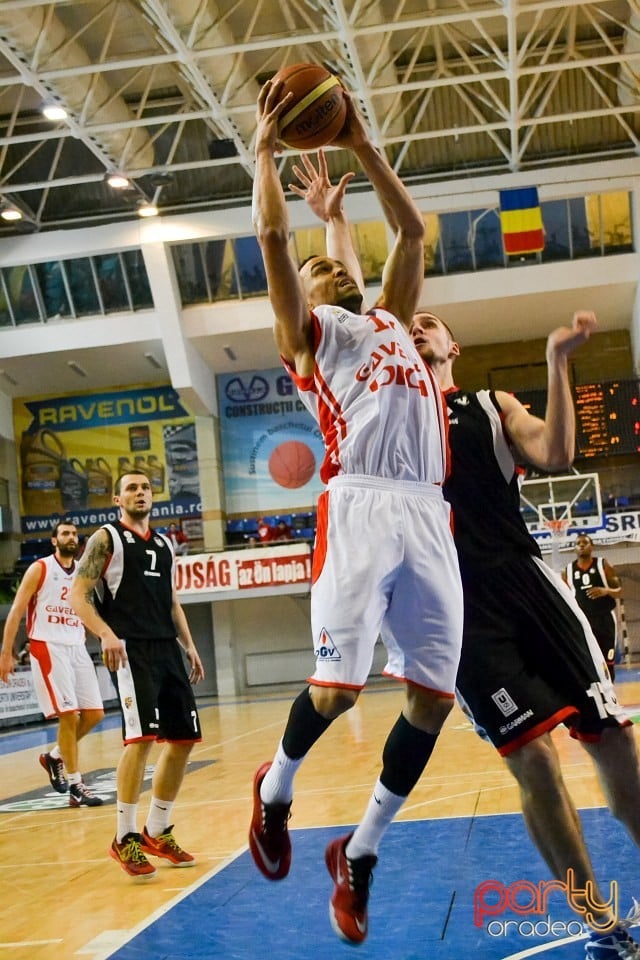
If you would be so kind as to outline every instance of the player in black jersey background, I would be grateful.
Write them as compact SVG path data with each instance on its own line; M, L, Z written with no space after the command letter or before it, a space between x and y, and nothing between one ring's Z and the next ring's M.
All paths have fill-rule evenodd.
M579 534L575 541L576 559L567 565L562 576L588 620L590 624L607 663L612 679L614 678L617 637L616 600L621 597L622 591L620 580L614 567L604 558L593 556L593 540L586 534Z
M531 837L555 878L565 882L572 868L577 886L585 889L587 881L601 902L593 868L583 837L578 812L564 782L551 730L566 720L594 760L609 808L640 847L640 763L632 726L618 705L608 671L588 623L559 577L545 565L520 513L519 462L526 461L546 471L566 469L574 459L575 417L568 377L567 357L587 339L597 323L594 313L582 310L574 315L572 326L553 330L547 341L548 396L545 420L531 416L517 399L505 392L466 392L455 387L452 365L461 350L448 326L426 310L415 315L411 334L422 359L430 366L444 392L449 412L451 471L444 490L453 507L454 535L462 573L465 613L462 653L457 684L460 698L482 735L496 746L519 784L524 819ZM327 225L327 251L351 269L355 255L343 205L329 202L338 192L308 163L297 192ZM594 920L611 928L604 933L593 930L584 947L588 960L640 960L640 948L627 933L628 924L605 911Z
M114 502L120 509L120 519L97 530L89 539L80 562L70 601L83 622L101 641L104 661L115 681L122 711L124 749L117 769L117 830L109 853L128 875L138 880L151 877L157 872L145 855L157 856L177 867L193 866L195 858L177 845L169 821L193 745L201 739L200 724L191 685L204 678L204 670L176 592L173 549L167 537L150 529L149 520L152 504L151 482L145 473L137 471L119 476L115 486ZM149 752L156 740L164 743L154 770L150 808L141 834L137 828L137 809ZM191 671L186 673L180 648L184 649Z

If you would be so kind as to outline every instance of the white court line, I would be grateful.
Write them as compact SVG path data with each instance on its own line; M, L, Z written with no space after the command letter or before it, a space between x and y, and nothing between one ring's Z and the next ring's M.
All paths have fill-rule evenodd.
M32 947L63 943L62 937L57 939L8 942L4 943L0 942L0 950L10 948L17 948Z
M505 957L501 960L524 960L537 954L543 953L561 946L587 939L586 933L585 935L563 938L551 943L542 944Z
M130 930L119 931L123 938L119 943L110 945L106 953L95 953L91 946L92 941L76 952L80 954L94 953L94 960L107 960L115 951L120 949L132 940L140 933L161 918L180 902L188 897L196 890L222 870L226 868L248 850L248 844L245 844L219 864L173 898L168 901Z

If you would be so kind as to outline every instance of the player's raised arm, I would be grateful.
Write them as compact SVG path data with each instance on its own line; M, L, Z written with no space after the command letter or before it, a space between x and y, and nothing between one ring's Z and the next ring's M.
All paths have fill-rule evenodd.
M532 465L551 471L565 469L572 464L575 453L575 414L568 373L568 360L572 353L587 340L597 325L595 314L590 311L578 311L573 315L572 327L560 327L549 335L547 343L547 363L548 373L547 406L544 420L533 416L513 397L505 393L497 393L498 400L505 416L505 426L519 453Z
M274 336L281 355L303 376L311 373L313 360L310 348L310 314L297 268L289 250L289 221L285 199L274 157L277 146L278 120L287 103L287 98L279 99L282 84L268 82L260 91L257 114L258 118L255 149L256 169L253 192L253 224L262 252L268 284L269 297L274 311Z
M329 179L326 158L323 150L318 150L316 166L308 154L301 154L302 167L294 163L292 170L300 182L289 184L289 189L303 199L311 209L326 226L326 246L328 256L343 263L350 275L356 282L361 293L365 295L365 284L360 263L355 251L349 222L343 207L344 197L347 185L356 174L352 172L346 173L335 186Z
M372 185L381 204L386 220L395 234L394 244L383 271L381 296L378 302L392 313L409 329L421 297L424 280L424 222L421 214L408 192L383 155L377 151L370 139L363 120L357 111L349 94L345 93L347 101L347 121L339 136L333 142L338 145L348 147L354 152Z

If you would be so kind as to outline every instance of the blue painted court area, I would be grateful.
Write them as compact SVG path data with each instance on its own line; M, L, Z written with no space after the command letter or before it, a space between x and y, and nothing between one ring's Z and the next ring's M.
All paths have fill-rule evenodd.
M474 895L479 884L492 879L505 885L527 880L536 887L550 875L534 850L519 815L497 816L393 823L384 840L371 892L369 937L356 954L369 960L520 960L530 956L560 960L579 960L584 957L584 939L565 940L564 926L576 937L578 923L563 893L551 894L543 915L520 915L510 910L493 918L490 936L486 917L482 926L474 926ZM332 883L324 865L324 848L330 839L347 831L326 828L292 831L294 857L290 877L278 883L269 883L257 872L247 851L207 880L111 956L111 960L229 960L332 960L354 956L354 947L342 943L332 931L327 914ZM640 890L640 859L636 848L606 810L582 811L585 833L605 897L609 894L614 879L619 892L619 915L625 915ZM530 936L533 923L555 924L555 935ZM520 893L517 902L525 906L531 895ZM497 903L497 897L485 897L486 904ZM503 936L504 921L511 921Z

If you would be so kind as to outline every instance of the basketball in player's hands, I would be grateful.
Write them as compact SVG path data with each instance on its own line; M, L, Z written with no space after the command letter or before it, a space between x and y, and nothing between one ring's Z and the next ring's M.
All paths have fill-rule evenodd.
M282 81L280 97L284 98L290 92L292 96L280 118L278 136L286 146L301 150L313 150L329 144L342 131L347 115L347 105L340 80L324 67L310 63L299 63L281 69L273 78L272 83Z

